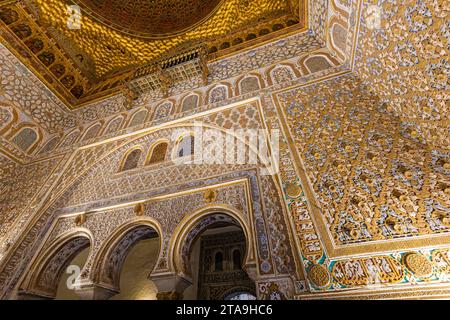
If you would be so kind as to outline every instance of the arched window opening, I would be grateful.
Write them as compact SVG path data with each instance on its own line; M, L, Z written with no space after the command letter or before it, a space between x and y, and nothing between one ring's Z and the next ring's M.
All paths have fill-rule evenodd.
M187 135L189 136L186 136L180 141L178 145L177 156L180 158L188 156L192 156L194 153L194 144L195 138L191 135Z
M110 133L118 131L121 127L123 122L123 117L119 117L110 121L110 122L104 132L104 134L110 134Z
M312 73L313 73L328 69L328 68L332 67L332 66L325 57L321 56L313 56L315 57L308 58L305 62L306 65Z
M215 255L215 261L214 268L215 272L219 272L223 271L223 253L219 251Z
M241 268L241 254L239 250L237 249L233 251L233 270L240 270Z
M220 86L215 88L210 92L209 101L210 103L214 103L222 101L227 99L228 98L228 94L227 89L225 86Z
M111 300L130 300L132 299L153 300L157 298L157 290L148 278L149 270L153 270L159 256L160 240L158 232L152 227L148 225L136 225L127 231L119 236L116 244L111 246L100 265L96 269L100 281L106 282L116 288L120 289L119 293L111 298Z
M124 171L133 169L137 167L139 163L140 157L141 159L142 151L139 149L135 149L126 155L125 161L123 163L120 171Z
M151 156L149 161L148 164L154 164L163 162L165 160L168 146L168 144L164 142L162 143L160 143L153 148L151 152Z

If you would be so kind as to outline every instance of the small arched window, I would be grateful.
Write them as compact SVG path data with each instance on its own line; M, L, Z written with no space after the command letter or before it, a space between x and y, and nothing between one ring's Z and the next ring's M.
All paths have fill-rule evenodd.
M139 163L140 157L141 159L142 151L139 149L135 149L127 154L125 160L124 160L120 171L124 171L133 169L137 167Z
M36 131L30 128L22 128L24 129L20 130L18 134L13 137L12 142L25 152L29 150L32 145L37 141L38 137Z
M195 139L192 135L188 135L184 137L183 137L181 141L178 143L177 156L180 158L188 156L192 156L194 153L194 143Z
M151 150L151 155L148 164L154 164L159 163L164 161L166 156L168 145L167 143L163 142L158 144Z
M80 133L78 130L74 130L76 131L73 131L66 136L64 140L61 144L60 147L66 147L73 144L77 139L79 137Z
M240 270L241 268L241 254L239 250L237 249L236 248L233 252L233 270Z
M172 110L172 103L170 102L166 102L157 107L156 111L155 112L154 120L157 120L162 119L169 116Z
M215 257L214 271L217 272L223 271L223 253L219 251L220 252L216 252Z
M187 97L183 100L182 108L182 112L193 110L196 108L197 108L198 104L199 96L194 94Z

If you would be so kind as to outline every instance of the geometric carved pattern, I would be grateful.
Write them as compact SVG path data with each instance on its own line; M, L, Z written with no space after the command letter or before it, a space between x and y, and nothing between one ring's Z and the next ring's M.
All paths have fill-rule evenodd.
M389 108L414 128L420 138L425 139L428 143L448 150L449 93L450 85L449 81L448 16L448 2L443 0L434 1L411 1L399 6L393 5L388 0L378 3L380 28L371 27L373 20L366 7L367 13L363 14L357 53L356 67L361 78L383 101L389 103Z
M140 34L147 36L152 36L177 33L196 24L212 12L221 0L181 0L173 1L159 0L150 2L137 0L129 1L112 0L104 1L78 0L77 2L85 7L88 11L101 21L108 23L116 29L133 35Z
M450 182L447 170L442 171L437 163L433 165L433 157L445 164L448 156L441 153L430 153L419 144L411 133L411 129L402 125L397 119L387 112L383 104L352 77L347 77L325 83L283 93L280 97L280 102L285 109L298 152L303 160L315 191L323 209L323 218L326 222L336 244L360 243L377 240L407 237L417 235L448 232L450 227L445 219L450 213L450 195L445 191Z

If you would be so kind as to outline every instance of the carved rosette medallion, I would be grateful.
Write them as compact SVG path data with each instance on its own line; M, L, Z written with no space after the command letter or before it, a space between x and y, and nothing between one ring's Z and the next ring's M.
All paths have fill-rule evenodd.
M286 192L289 197L294 199L299 197L302 193L302 189L296 184L290 183L286 185Z
M314 264L309 268L308 275L309 280L311 281L314 286L318 288L322 288L326 287L330 284L331 278L329 273L326 267L318 264Z
M216 190L211 189L206 191L205 191L204 195L204 199L206 203L211 203L216 201L218 194Z
M423 278L424 277L428 277L432 275L433 271L433 267L431 262L423 255L419 253L410 253L406 255L404 259L404 263L407 269L412 272L415 276Z

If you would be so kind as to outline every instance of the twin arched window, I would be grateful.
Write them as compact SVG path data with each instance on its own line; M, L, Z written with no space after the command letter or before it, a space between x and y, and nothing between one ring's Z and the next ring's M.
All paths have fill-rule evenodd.
M151 149L147 164L155 164L160 163L164 161L166 157L168 147L168 143L164 142L160 142ZM135 149L126 154L121 166L120 171L125 171L137 168L138 165L142 156L142 149Z
M146 165L150 165L160 163L165 161L168 148L168 142L158 142L150 151ZM176 150L176 157L182 158L183 157L192 156L194 152L194 143L195 139L192 135L188 135L183 137L177 145ZM126 154L123 160L119 171L125 171L137 168L142 155L142 149L134 149Z

